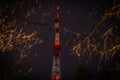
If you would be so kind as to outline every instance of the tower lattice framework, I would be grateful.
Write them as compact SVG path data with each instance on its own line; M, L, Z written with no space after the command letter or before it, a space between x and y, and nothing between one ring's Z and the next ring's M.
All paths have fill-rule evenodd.
M55 42L53 46L54 51L53 62L52 67L52 71L51 80L61 80L61 74L60 61L60 53L61 49L60 38L60 15L59 17L60 8L58 5L56 8L56 13L55 26Z

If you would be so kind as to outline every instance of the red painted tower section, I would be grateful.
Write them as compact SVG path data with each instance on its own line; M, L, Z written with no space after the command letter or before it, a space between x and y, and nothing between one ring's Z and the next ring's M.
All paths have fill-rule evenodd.
M56 8L56 13L55 26L55 42L53 46L54 52L53 60L52 71L51 80L61 80L61 76L60 63L60 53L61 49L60 38L60 15L59 17L60 8L58 5Z

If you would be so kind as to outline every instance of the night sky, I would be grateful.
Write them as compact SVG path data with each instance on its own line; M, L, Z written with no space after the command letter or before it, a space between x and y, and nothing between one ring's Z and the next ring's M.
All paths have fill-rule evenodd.
M61 0L6 0L1 0L0 3L0 80L50 80L52 71L53 53L54 53L53 49L54 39L54 31L55 9L55 5L59 5L61 9L60 14L61 21L60 28L61 29L60 34L60 41L62 46L61 57L61 72L62 80L104 80L102 79L109 80L119 80L120 78L120 33L119 35L120 27L120 1L118 0Z

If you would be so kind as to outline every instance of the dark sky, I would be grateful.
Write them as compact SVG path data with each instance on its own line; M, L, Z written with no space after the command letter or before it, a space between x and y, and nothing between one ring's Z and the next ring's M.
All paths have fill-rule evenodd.
M62 42L64 34L63 31L62 33L64 27L69 29L75 32L78 32L83 33L87 32L89 33L94 27L94 25L90 24L89 17L89 13L93 12L93 8L97 5L102 5L103 3L109 6L110 8L112 5L112 0L105 1L103 0L64 0L49 0L44 2L46 6L41 9L37 9L35 15L29 17L28 19L33 20L36 22L38 22L42 20L42 15L44 12L48 12L51 8L51 7L54 3L55 6L58 5L61 7L60 18L61 16L61 41L64 46L64 42ZM17 69L21 69L24 71L28 70L27 69L32 67L32 70L30 74L29 72L29 75L32 80L50 80L52 69L53 52L54 53L52 46L54 43L54 32L52 32L52 30L54 27L54 25L46 26L44 25L43 24L41 29L51 28L45 33L40 32L39 37L41 37L44 39L44 43L39 45L35 45L31 50L31 54L20 63L17 67ZM75 55L71 55L70 46L73 44L71 43L66 47L63 46L63 50L61 52L61 76L67 80L73 79L75 77L76 69L79 63L83 64L84 65L96 76L97 76L96 71L92 71L94 70L93 66L97 63L97 57L95 57L93 61L91 63L87 64L85 63L87 59L85 57L83 61L79 61ZM46 16L45 21L45 22L54 24L55 15L55 11L51 11L53 12L49 14L51 15ZM24 17L25 15L25 11L30 7L24 5L25 7L16 11L15 15L17 15L21 17ZM22 25L25 23L19 20L18 20L17 24ZM104 9L104 7L102 11L102 9L100 10L98 15L103 13ZM31 29L35 29L37 28L33 26L35 25L31 25ZM70 35L70 39L72 37L71 33ZM13 54L16 53L15 51ZM14 5L14 0L13 3Z

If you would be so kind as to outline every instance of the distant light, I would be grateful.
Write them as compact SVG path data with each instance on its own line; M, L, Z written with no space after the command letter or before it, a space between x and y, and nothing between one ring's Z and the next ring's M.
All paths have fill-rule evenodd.
M60 11L60 6L57 6L56 9L58 11Z
M60 80L60 77L58 76L56 76L56 80Z

